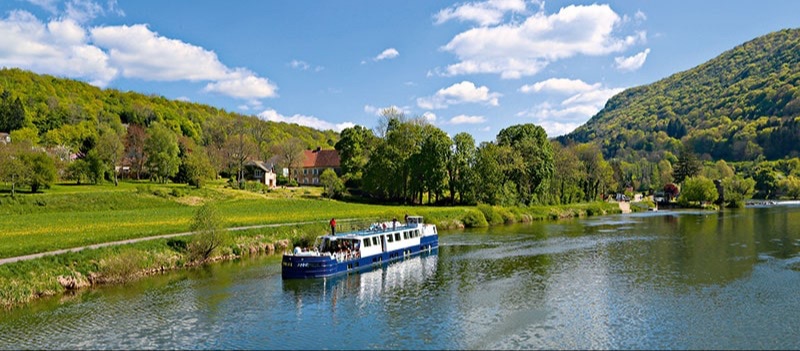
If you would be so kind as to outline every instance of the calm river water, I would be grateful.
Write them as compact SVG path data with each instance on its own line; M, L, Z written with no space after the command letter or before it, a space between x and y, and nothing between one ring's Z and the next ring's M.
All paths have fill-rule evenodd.
M106 287L74 295L48 299L29 307L0 312L0 349L100 349L498 349L800 349L800 205L783 205L721 212L658 212L498 227L484 230L443 232L439 252L398 262L363 273L326 280L282 281L278 257L262 257L154 277L123 286Z

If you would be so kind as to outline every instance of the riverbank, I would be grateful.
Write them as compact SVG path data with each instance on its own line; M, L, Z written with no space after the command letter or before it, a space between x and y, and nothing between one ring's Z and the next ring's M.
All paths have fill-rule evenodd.
M539 220L589 216L620 212L615 204L598 203L518 208L505 208L482 205L475 207L449 207L358 205L326 200L308 200L303 198L277 204L285 207L287 203L303 207L306 213L289 218L316 219L303 224L266 226L264 222L246 221L242 215L230 217L230 208L223 202L221 208L228 208L226 226L231 229L231 223L259 224L259 227L230 231L225 242L207 260L200 262L190 260L187 248L194 235L176 231L180 236L164 237L120 245L81 250L0 265L0 306L10 308L31 302L43 297L61 294L68 291L110 284L124 283L146 276L179 269L190 269L198 265L256 255L279 254L295 245L308 245L317 236L327 231L327 221L318 220L332 216L356 219L339 224L341 230L360 228L377 219L401 218L406 212L421 215L442 229L473 227ZM102 231L114 222L118 216L109 215L114 220L111 224L99 220L81 228L80 232L93 236L95 230ZM271 207L264 198L247 201L250 206ZM14 237L5 234L4 247L15 246ZM149 236L128 232L128 237L145 238ZM194 206L189 206L183 211L190 215ZM83 213L77 212L65 216L80 217ZM159 235L163 235L164 228L158 228ZM45 220L53 214L45 212ZM69 249L81 246L68 246L61 249ZM276 219L264 216L271 222ZM30 235L38 235L35 229ZM239 203L234 208L242 207Z

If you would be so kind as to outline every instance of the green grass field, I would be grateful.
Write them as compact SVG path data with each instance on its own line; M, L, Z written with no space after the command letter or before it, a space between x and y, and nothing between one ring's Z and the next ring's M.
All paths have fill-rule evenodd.
M197 204L213 200L224 215L226 227L313 221L335 218L385 218L410 213L429 215L435 218L467 210L462 207L448 208L369 205L328 200L319 196L320 188L281 189L265 194L261 194L223 188L219 182L203 189L193 189L184 185L159 185L141 182L133 183L122 182L118 187L111 185L57 185L41 194L22 194L13 199L7 194L0 195L0 258L4 258L106 242L188 231L191 219Z

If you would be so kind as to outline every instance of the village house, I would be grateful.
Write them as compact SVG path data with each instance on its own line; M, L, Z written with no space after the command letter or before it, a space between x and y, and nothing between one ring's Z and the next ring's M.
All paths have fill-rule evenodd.
M248 161L244 163L244 178L247 180L255 180L271 188L277 187L277 176L274 170L274 165L260 161Z
M333 169L337 175L341 173L339 154L337 150L323 150L318 146L315 150L304 150L304 160L301 168L296 168L291 170L291 177L300 185L320 185L320 176L325 169Z

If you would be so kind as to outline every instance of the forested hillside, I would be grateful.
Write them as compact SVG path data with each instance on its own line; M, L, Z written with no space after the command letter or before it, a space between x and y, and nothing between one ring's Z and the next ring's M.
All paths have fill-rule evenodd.
M800 156L800 29L788 29L769 34L740 45L697 67L674 75L649 85L628 89L610 99L604 108L584 125L559 140L564 144L571 142L592 142L599 145L607 158L635 159L645 157L652 161L662 159L665 151L677 155L683 144L703 159L737 161L755 160L761 155L770 160Z
M99 124L118 119L122 124L148 127L154 122L160 122L180 135L193 139L197 144L209 145L215 139L226 138L233 129L224 127L238 120L247 125L255 142L267 153L270 147L294 137L298 138L309 148L320 146L330 148L338 139L338 133L331 131L320 131L299 125L264 121L252 116L246 116L201 104L167 99L159 96L99 88L82 82L29 72L18 69L0 69L0 132L11 132L25 128L29 137L38 137L38 142L44 146L64 145L77 152L92 130L97 130ZM26 135L25 131L17 134Z

